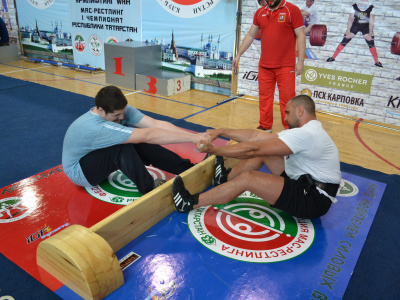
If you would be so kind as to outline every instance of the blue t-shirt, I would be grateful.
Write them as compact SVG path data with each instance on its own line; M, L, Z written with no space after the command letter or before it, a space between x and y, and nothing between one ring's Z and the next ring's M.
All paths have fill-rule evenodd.
M141 121L145 115L137 109L128 105L125 110L124 115L124 119L119 123L104 120L101 116L92 112L91 110L81 116L71 124L67 131L64 139L62 157L62 163L65 174L69 177L71 181L78 185L85 186L92 186L85 177L79 163L80 159L87 154L95 150L109 147L126 142L134 129L125 125L134 125Z

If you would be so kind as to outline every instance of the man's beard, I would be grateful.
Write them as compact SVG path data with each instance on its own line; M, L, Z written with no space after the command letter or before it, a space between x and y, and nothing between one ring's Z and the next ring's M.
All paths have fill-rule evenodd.
M269 4L269 8L275 9L274 8L278 7L281 1L282 0L277 0L272 2L274 3L270 5Z
M299 120L296 120L294 123L290 122L292 123L287 122L289 130L290 129L298 128L300 127L299 124L300 123Z

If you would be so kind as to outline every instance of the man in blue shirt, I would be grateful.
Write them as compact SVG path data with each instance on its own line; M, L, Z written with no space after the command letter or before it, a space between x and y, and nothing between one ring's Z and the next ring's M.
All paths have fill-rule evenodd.
M107 178L114 171L121 170L131 181L135 183L140 193L144 194L156 187L155 181L144 166L151 164L155 167L177 175L193 166L189 159L184 159L175 153L159 145L166 144L191 142L196 143L201 139L210 139L207 134L196 134L190 133L168 122L157 120L145 115L137 109L127 104L127 100L120 89L114 86L108 86L101 89L95 97L96 106L73 122L67 130L64 140L62 158L62 162L65 174L77 185L86 186L94 186L99 184Z

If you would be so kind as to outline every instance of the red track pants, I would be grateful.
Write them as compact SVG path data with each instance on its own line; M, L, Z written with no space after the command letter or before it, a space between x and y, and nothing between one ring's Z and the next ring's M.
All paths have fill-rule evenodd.
M273 104L276 84L278 85L281 116L283 126L287 129L289 125L284 121L285 115L285 107L287 102L296 95L295 88L295 67L266 68L259 66L258 80L259 82L259 97L260 125L265 129L271 129L273 124Z

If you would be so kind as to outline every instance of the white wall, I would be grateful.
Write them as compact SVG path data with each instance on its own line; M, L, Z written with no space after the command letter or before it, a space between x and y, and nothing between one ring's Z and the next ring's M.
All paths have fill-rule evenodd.
M374 67L374 60L365 41L359 32L338 56L335 62L326 62L327 58L333 55L337 46L341 41L346 30L350 7L355 1L326 1L315 0L315 4L320 6L320 24L325 24L328 29L328 35L326 43L323 47L310 46L308 37L307 46L316 56L319 60L306 59L305 66L363 74L374 75L370 94L359 93L314 85L301 83L299 75L296 79L296 91L299 95L305 89L310 90L319 110L341 114L400 126L400 56L391 54L390 49L392 39L395 33L400 31L400 1L376 1L372 3L376 6L375 35L375 45L377 49L379 59L385 68ZM258 67L258 60L260 52L259 42L256 41L242 56L240 63L238 92L258 97L258 82L252 75L257 75ZM243 13L241 39L243 39L251 25L254 13L259 6L255 0L243 0L242 9ZM363 106L350 103L343 103L339 105L326 99L329 93L362 100ZM292 3L301 7L305 4L305 0L293 0ZM278 101L278 92L276 91L275 100Z

